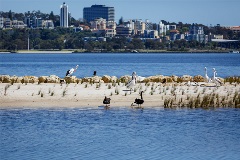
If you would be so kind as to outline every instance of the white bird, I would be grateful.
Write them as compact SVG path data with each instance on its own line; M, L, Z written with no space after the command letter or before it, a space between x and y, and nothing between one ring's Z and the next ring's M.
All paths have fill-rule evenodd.
M211 78L208 77L207 72L207 68L205 66L205 81L206 83L210 83L212 81Z
M146 77L138 76L137 74L136 79L137 82L142 82L145 78Z
M198 83L194 82L187 81L189 82L185 83L185 86L187 83L187 86L198 86Z
M66 76L70 76L78 69L78 65L74 68L76 69L72 68L66 72Z
M132 76L135 76L136 78L136 82L142 82L145 78L146 77L138 76L135 71L134 73L133 71Z
M218 78L220 77L216 77L217 73L214 67L213 69L213 76L212 80L217 86L218 84L222 85L222 83L220 79Z
M136 82L136 72L133 72L132 75L132 79L127 83L126 87L131 89L135 86Z

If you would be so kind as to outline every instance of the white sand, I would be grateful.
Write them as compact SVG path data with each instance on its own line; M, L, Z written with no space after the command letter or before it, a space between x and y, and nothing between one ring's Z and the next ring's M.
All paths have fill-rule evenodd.
M107 84L105 83L98 84L92 84L86 83L78 84L74 83L68 84L58 84L52 83L32 84L30 83L26 84L16 83L12 85L5 83L0 83L0 108L13 108L24 107L28 108L41 107L96 107L103 105L102 102L105 96L110 97L111 99L111 107L130 107L136 98L140 98L139 92L144 90L143 97L144 101L143 107L163 107L164 101L167 98L173 98L177 101L182 100L184 101L188 96L195 97L198 95L202 96L207 94L214 93L219 94L219 96L233 96L236 92L240 93L240 85L230 85L230 84L219 87L209 87L191 86L187 86L183 84L168 84L164 86L160 83L149 83L149 85L145 85L145 83L137 83L134 90L130 93L130 91L125 91L126 89L125 84L121 83L115 86L111 83ZM7 85L10 85L9 88L5 89Z

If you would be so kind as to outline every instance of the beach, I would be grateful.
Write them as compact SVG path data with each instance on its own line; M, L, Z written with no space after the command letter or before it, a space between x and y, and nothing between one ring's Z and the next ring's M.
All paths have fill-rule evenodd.
M111 102L110 107L133 107L137 106L134 102L136 98L140 98L140 92L143 91L143 96L144 102L141 107L181 107L188 106L190 102L194 100L194 98L198 98L202 100L206 97L213 97L215 103L221 107L226 107L229 105L235 107L240 106L234 102L240 95L240 85L235 83L233 84L226 83L216 88L214 84L208 84L208 86L195 86L184 83L168 83L164 84L159 82L137 83L131 91L126 87L125 83L94 83L84 82L82 83L72 83L68 84L54 83L0 83L0 108L41 108L62 107L66 108L79 107L89 107L98 108L99 106L103 106L103 100L105 96L111 98Z

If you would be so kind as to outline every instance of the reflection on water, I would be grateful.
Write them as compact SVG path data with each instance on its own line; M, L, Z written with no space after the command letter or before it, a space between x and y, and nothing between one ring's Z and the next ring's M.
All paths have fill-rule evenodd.
M9 159L238 159L240 155L240 145L239 141L240 137L240 109L230 109L204 110L199 109L193 110L184 109L178 110L153 109L133 110L126 108L116 108L108 110L83 108L85 109L0 109L0 156L2 160Z

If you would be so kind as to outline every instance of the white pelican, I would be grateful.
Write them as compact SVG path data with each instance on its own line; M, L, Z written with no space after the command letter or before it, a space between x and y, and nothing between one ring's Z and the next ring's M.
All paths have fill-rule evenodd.
M70 76L78 69L78 65L74 68L76 69L72 68L66 72L66 76Z
M133 71L132 76L135 76L136 78L136 82L142 82L145 78L146 77L138 76L135 71L134 73Z
M135 86L136 82L136 72L133 72L132 75L132 79L127 83L126 87L131 89Z
M206 83L210 83L212 81L211 78L208 77L207 72L207 68L205 66L205 81Z
M198 86L198 83L194 82L187 81L189 82L185 83L185 86L187 83L187 86Z
M213 76L212 81L217 85L218 84L222 85L222 83L220 79L218 78L220 77L216 77L217 73L214 67L213 69Z
M142 82L145 78L146 77L138 76L137 74L136 79L137 82Z

